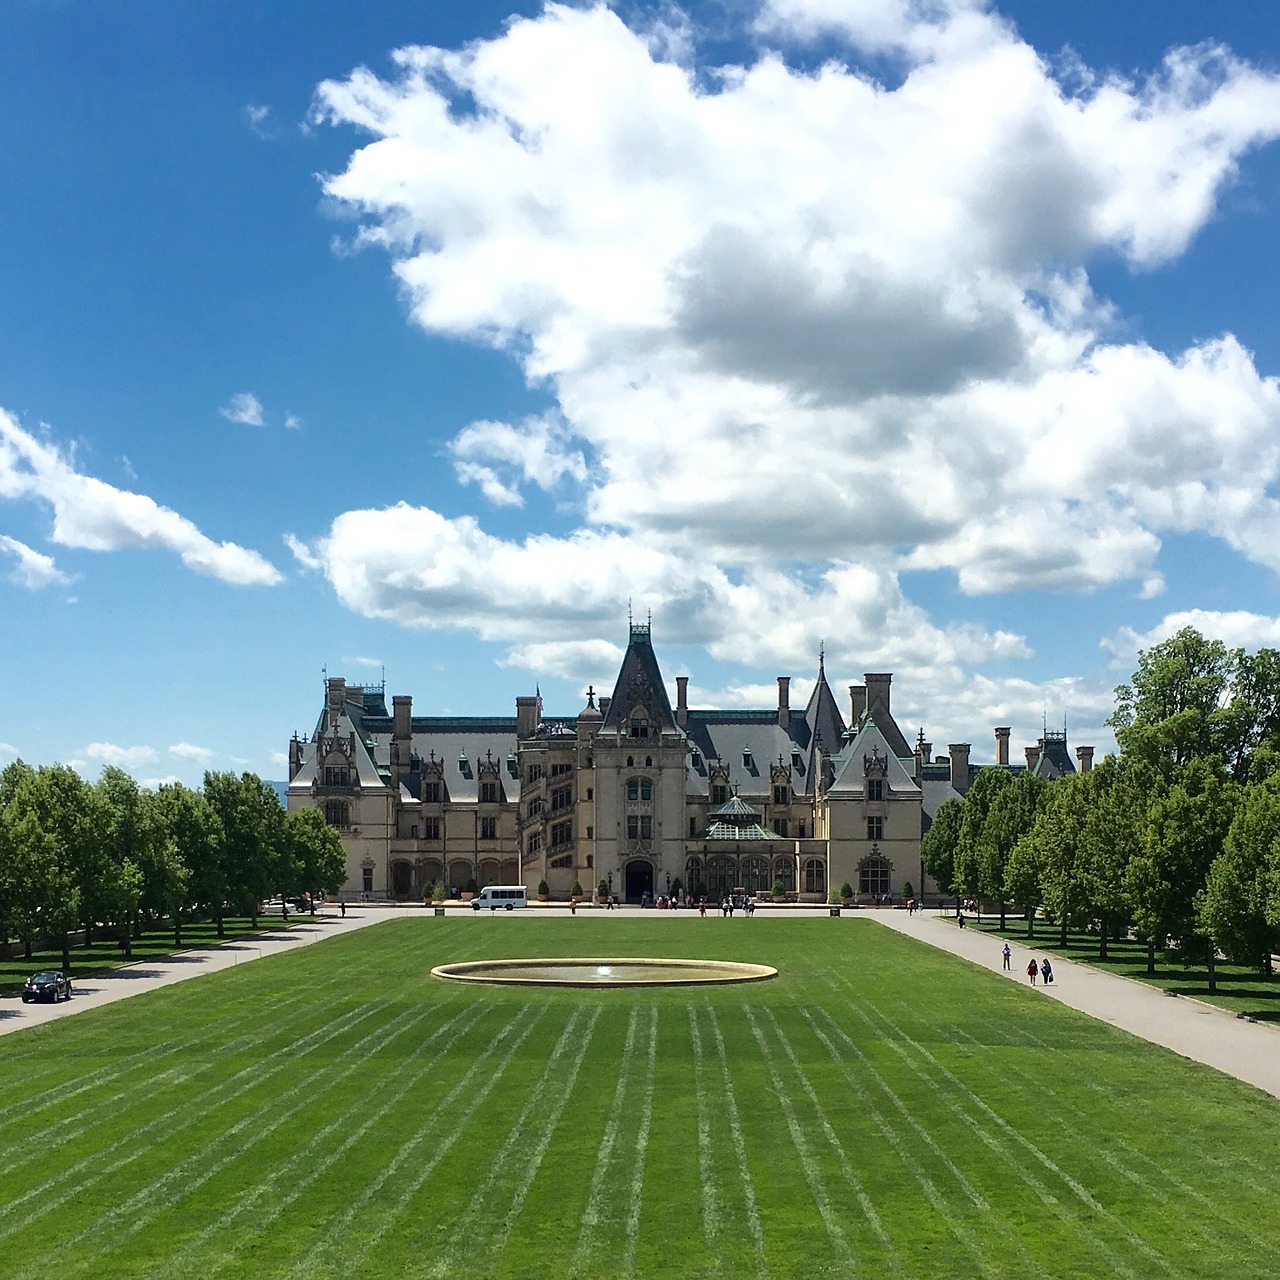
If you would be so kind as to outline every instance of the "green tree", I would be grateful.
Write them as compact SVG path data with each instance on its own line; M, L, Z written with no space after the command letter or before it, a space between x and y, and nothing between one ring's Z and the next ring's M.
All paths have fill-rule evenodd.
M991 799L986 819L977 840L978 879L980 894L999 903L1001 931L1006 927L1006 903L1005 884L1008 865L1014 849L1023 836L1030 832L1036 820L1048 783L1036 774L1025 772L1018 775L1006 775L1011 781L997 789Z
M326 894L336 893L346 881L346 860L340 837L318 809L307 807L286 814L283 818L287 865L292 868L293 882L287 887L295 891L308 890L313 892L317 889Z
M962 895L976 898L984 891L982 842L990 811L997 798L1014 784L1014 775L1005 768L992 767L978 770L964 799L964 809L955 850L954 868L955 888Z
M964 812L964 800L956 798L946 801L938 808L928 829L923 835L921 843L921 861L925 869L944 893L956 892L954 867L956 847Z
M1271 973L1271 956L1280 941L1280 912L1276 908L1276 880L1280 870L1280 776L1246 789L1234 814L1223 849L1210 866L1203 895L1198 900L1199 927L1235 962L1255 964L1265 976Z
M1039 850L1034 828L1019 838L1012 851L1005 867L1005 877L1001 896L1004 901L1012 903L1021 908L1025 915L1028 937L1034 937L1034 926L1035 916L1043 898Z
M1147 973L1155 974L1155 954L1172 940L1184 957L1202 957L1208 948L1210 977L1213 982L1213 944L1200 932L1196 906L1197 897L1204 891L1211 862L1221 852L1237 800L1238 788L1226 777L1220 763L1213 759L1193 761L1182 771L1176 783L1166 789L1153 786L1149 801L1146 828L1141 846L1134 854L1125 871L1126 891L1131 906L1134 934L1147 944Z
M250 917L255 929L261 901L284 882L283 812L276 791L255 775L248 773L237 776L229 772L206 772L204 783L205 795L220 825L218 849L229 894L239 910Z
M1091 799L1087 781L1091 774L1075 774L1055 781L1048 792L1046 802L1031 832L1038 853L1044 906L1058 923L1060 930L1060 943L1065 949L1069 924L1077 918L1082 897L1079 888L1084 852L1086 820Z
M217 922L218 936L224 936L222 913L230 894L220 855L221 827L205 795L179 784L161 786L151 801L152 847L158 864L149 879L149 890L159 909L171 915L176 946L181 946L182 912L189 907L201 908Z
M1077 896L1074 908L1078 915L1097 925L1099 933L1099 959L1108 959L1108 943L1128 922L1131 910L1126 887L1126 869L1131 858L1141 849L1146 827L1147 800L1156 775L1139 764L1124 763L1110 756L1088 774L1082 775L1085 823L1076 869Z

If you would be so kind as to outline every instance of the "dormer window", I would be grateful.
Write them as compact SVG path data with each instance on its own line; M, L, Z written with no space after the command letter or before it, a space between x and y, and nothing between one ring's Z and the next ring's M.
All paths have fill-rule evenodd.
M867 781L867 799L870 801L883 801L884 797L884 780L880 778L869 778Z
M647 739L649 735L649 725L647 713L643 708L636 708L631 714L629 726L629 736L633 739Z
M460 752L458 759L458 769L464 773L468 770L469 764L468 758L465 752Z
M749 746L744 748L742 755L742 760L744 768L750 769L753 763L753 759L751 750Z

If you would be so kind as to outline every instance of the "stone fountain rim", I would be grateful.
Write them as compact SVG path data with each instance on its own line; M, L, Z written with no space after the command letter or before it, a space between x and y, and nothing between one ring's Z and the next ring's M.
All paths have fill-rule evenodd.
M771 966L735 961L628 956L575 957L524 957L462 962L436 966L431 971L432 977L459 982L488 985L590 988L594 990L665 986L716 985L764 981L777 977L778 970ZM502 976L503 971L539 966L561 966L569 971L602 965L626 965L655 969L653 977L609 983L566 976L562 978ZM702 970L700 976L680 975L682 970ZM661 977L657 970L667 970ZM708 970L717 976L707 976Z

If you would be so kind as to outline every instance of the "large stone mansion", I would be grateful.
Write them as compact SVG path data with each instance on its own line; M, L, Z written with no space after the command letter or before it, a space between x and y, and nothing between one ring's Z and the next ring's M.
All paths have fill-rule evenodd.
M803 711L789 705L789 677L779 677L777 706L766 710L694 710L687 707L687 677L677 677L673 708L645 625L633 624L612 697L588 696L577 716L544 718L540 696L517 697L515 717L414 717L409 696L393 696L389 715L383 686L348 685L343 678L328 678L326 703L312 736L290 741L287 808L317 807L341 834L347 857L346 896L419 899L427 885L444 881L452 890L490 883L524 883L533 894L544 879L555 897L567 897L576 882L590 893L601 880L624 901L679 888L715 899L736 888L758 893L779 882L802 901L823 901L846 881L863 897L938 891L921 866L920 839L941 803L966 792L973 774L969 744L953 744L937 759L921 731L911 746L890 711L891 674L870 673L850 690L847 723L829 686L821 658L815 687ZM1048 733L1026 753L1026 766L1051 776L1075 770L1063 734ZM997 728L995 766L1008 768L1008 728ZM1076 749L1081 769L1089 767L1091 748Z

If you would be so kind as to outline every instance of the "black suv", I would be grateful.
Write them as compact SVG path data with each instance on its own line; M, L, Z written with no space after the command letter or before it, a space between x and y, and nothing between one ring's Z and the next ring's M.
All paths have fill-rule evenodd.
M61 971L38 971L29 978L23 988L21 996L23 1003L41 1000L56 1002L60 999L67 1000L71 999L71 982Z

